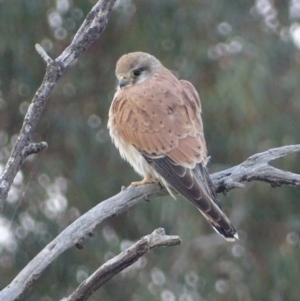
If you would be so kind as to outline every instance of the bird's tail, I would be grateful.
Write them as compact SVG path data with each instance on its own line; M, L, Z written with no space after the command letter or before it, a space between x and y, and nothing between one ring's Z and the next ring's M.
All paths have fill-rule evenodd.
M236 231L227 216L223 212L212 182L206 167L199 163L195 168L191 169L175 163L174 161L167 157L157 157L155 158L144 155L144 157L149 164L163 177L163 184L173 196L172 190L173 189L186 198L195 205L215 230L227 240L229 241L233 241L238 238Z
M198 181L197 182L201 187L200 189L205 193L201 196L206 199L210 203L214 205L208 210L203 210L203 201L194 199L193 203L197 206L199 210L206 219L211 225L217 233L224 237L227 241L234 241L239 238L237 233L234 227L229 219L222 210L221 204L218 198L214 187L207 169L204 165L198 164L193 170L193 172Z

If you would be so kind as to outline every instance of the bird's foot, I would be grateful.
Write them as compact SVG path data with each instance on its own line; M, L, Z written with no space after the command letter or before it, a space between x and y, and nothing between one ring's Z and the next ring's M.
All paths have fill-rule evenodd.
M152 177L148 176L145 176L147 177L143 177L145 178L141 181L132 182L131 185L132 186L136 187L146 184L156 183L156 182Z

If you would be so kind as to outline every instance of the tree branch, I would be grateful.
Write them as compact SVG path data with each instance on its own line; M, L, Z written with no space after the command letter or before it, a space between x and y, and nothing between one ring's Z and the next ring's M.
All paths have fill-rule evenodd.
M82 301L86 300L97 290L110 279L117 274L135 262L152 248L162 246L171 246L178 245L182 242L178 236L171 236L165 235L164 229L160 228L150 234L141 238L141 239L129 248L124 251L115 257L108 261L95 271L92 275L82 282L74 292L68 297L61 300L62 301Z
M42 274L45 269L62 253L75 245L83 247L83 242L85 238L89 237L97 225L101 224L107 218L118 215L127 211L135 205L143 201L152 199L158 196L167 195L167 191L156 184L149 184L136 187L129 186L116 195L107 200L103 201L73 222L40 252L31 261L16 277L10 284L0 292L0 300L13 301L22 296L35 282ZM300 186L300 175L278 169L267 164L275 159L300 150L300 145L291 145L272 149L252 156L242 163L234 167L211 175L214 184L218 192L223 192L238 187L237 183L257 180L269 183L273 186L277 186L285 184Z
M242 163L236 166L226 170L213 174L212 177L214 184L218 193L228 191L234 188L242 188L245 186L240 182L248 182L256 180L269 183L272 187L276 187L284 185L289 185L300 186L300 175L286 171L281 170L271 166L268 163L276 159L287 155L288 154L300 151L300 144L296 145L291 145L270 149L267 151L253 155Z
M53 61L48 55L44 49L43 49L41 45L37 44L36 43L35 48L36 50L48 67L48 65L51 65L49 64L53 62Z
M147 185L135 188L130 186L111 198L100 203L96 206L80 217L71 224L63 231L38 254L33 258L30 262L16 277L9 285L0 292L0 300L12 301L21 298L34 284L40 277L47 267L63 252L77 244L82 248L84 239L89 237L89 234L93 232L96 226L109 217L118 215L129 210L132 206L145 200L146 199L150 199L161 194L167 194L162 188L154 184L152 185Z
M46 142L42 142L38 143L31 143L24 147L22 154L23 158L25 158L33 154L40 152L42 150L47 149L48 146Z
M35 94L26 114L21 130L0 179L0 211L2 210L9 191L13 181L17 173L21 168L27 156L45 149L44 145L41 147L36 147L34 152L31 152L32 148L30 145L30 135L34 132L52 90L63 74L67 66L82 53L96 40L106 27L115 0L100 0L95 5L87 16L85 20L75 36L72 42L57 59L53 60L49 57L45 51L40 45L36 45L36 49L47 66L45 75L41 85Z

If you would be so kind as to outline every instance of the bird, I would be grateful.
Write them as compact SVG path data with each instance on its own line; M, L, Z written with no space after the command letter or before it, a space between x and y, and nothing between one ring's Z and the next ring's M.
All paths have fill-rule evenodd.
M115 72L118 82L117 88L109 110L108 125L109 133L122 158L129 162L136 172L142 176L143 180L131 183L132 186L138 186L153 182L161 184L175 199L177 192L195 205L217 233L229 241L235 241L239 237L233 225L223 211L207 168L208 157L201 114L201 103L199 95L195 88L189 81L180 80L153 55L143 52L131 52L120 57L117 62Z

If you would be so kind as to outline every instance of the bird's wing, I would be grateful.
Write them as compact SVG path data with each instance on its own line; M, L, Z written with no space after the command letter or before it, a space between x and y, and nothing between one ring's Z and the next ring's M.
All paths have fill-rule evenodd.
M201 116L201 105L199 96L192 84L186 81L170 80L162 78L158 80L151 80L120 91L115 98L112 107L112 113L114 117L114 126L121 137L140 151L146 160L165 180L174 189L193 203L216 230L228 240L234 240L235 231L229 220L222 211L206 168L206 149Z
M139 150L150 155L157 156L166 155L177 163L192 168L199 162L206 163L206 148L201 117L201 108L199 96L193 86L189 83L185 81L178 81L177 78L173 85L163 80L149 81L133 86L128 89L120 90L115 97L112 106L112 111L114 123L114 127L122 138L128 143L132 144Z

